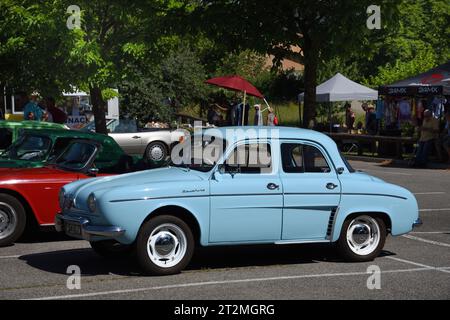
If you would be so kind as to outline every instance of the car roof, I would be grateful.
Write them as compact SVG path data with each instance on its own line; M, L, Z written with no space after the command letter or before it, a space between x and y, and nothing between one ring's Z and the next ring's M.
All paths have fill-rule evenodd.
M65 125L61 124L48 122L30 121L9 121L1 120L0 123L0 128L10 128L21 127L25 129L28 128L37 128L58 129L62 129L67 130L67 126L66 128Z
M90 132L86 132L75 130L48 129L42 129L38 130L32 129L24 129L24 133L30 134L43 135L55 137L60 137L90 139L103 142L103 141L113 139L106 135Z
M261 135L268 138L285 139L296 139L311 140L323 143L333 142L333 140L326 135L317 131L306 129L290 127L272 126L241 126L239 127L225 127L204 129L204 134L209 135L227 137L227 133L230 134L230 130L236 130L237 135L233 135L227 138L231 139L235 142L247 139L254 137L255 129L257 134L258 130L262 130Z

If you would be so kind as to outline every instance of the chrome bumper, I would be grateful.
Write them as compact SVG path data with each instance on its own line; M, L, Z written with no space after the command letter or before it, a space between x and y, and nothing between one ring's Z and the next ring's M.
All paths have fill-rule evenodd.
M419 218L415 221L414 222L412 226L414 227L412 228L414 228L422 226L423 222L422 222L421 218Z
M64 232L68 235L75 238L82 239L90 241L94 237L115 238L120 236L124 234L125 230L119 227L113 226L94 226L90 225L90 221L86 218L81 217L77 218L65 216L61 214L57 214L55 218L55 228L57 232ZM67 228L68 225L75 226L77 230L79 227L79 232L74 233L70 228Z

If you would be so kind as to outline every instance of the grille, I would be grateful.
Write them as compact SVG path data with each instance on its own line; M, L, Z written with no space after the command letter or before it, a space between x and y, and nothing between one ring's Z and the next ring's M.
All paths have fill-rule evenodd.
M337 212L337 208L333 208L332 212L331 212L328 224L327 231L327 238L330 238L331 236L332 231L335 218Z

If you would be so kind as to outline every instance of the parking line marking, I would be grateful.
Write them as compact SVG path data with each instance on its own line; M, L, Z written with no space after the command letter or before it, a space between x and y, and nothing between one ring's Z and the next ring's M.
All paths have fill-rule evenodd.
M402 237L409 239L418 241L430 244L435 245L446 247L450 247L450 244L436 241L426 239L410 235L403 235Z
M78 298L117 294L134 293L157 290L182 288L197 287L213 285L220 285L233 284L257 282L262 282L284 280L302 279L309 278L337 277L342 276L353 276L370 275L370 273L364 272L353 272L349 273L314 274L307 275L288 276L264 278L244 279L217 281L197 282L191 283L179 284L160 286L141 288L117 290L79 294L56 296L52 296L37 298L22 299L25 300L47 300L70 299L74 299ZM427 266L427 267L404 269L380 271L382 274L414 272L436 270L435 268Z
M13 259L21 257L21 255L13 255L9 256L0 256L0 259Z
M446 192L422 192L418 193L414 193L414 195L437 195L446 194Z
M418 211L422 212L426 212L441 211L450 211L450 208L439 208L435 209L421 209Z
M450 231L431 231L429 232L410 232L410 234L450 234Z
M430 270L433 270L446 273L450 273L450 271L443 267L444 268L435 267L419 263L408 260L403 259L399 258L391 257L392 256L387 256L386 258L400 262L426 268Z

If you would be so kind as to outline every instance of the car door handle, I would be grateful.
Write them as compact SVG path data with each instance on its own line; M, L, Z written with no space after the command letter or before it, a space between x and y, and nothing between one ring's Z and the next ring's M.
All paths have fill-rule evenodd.
M136 139L140 139L142 137L138 136L134 136L131 138Z
M332 190L333 190L335 189L339 186L333 183L328 183L326 186L327 189Z
M278 185L274 183L269 183L267 186L268 189L271 190L279 190L279 185Z

